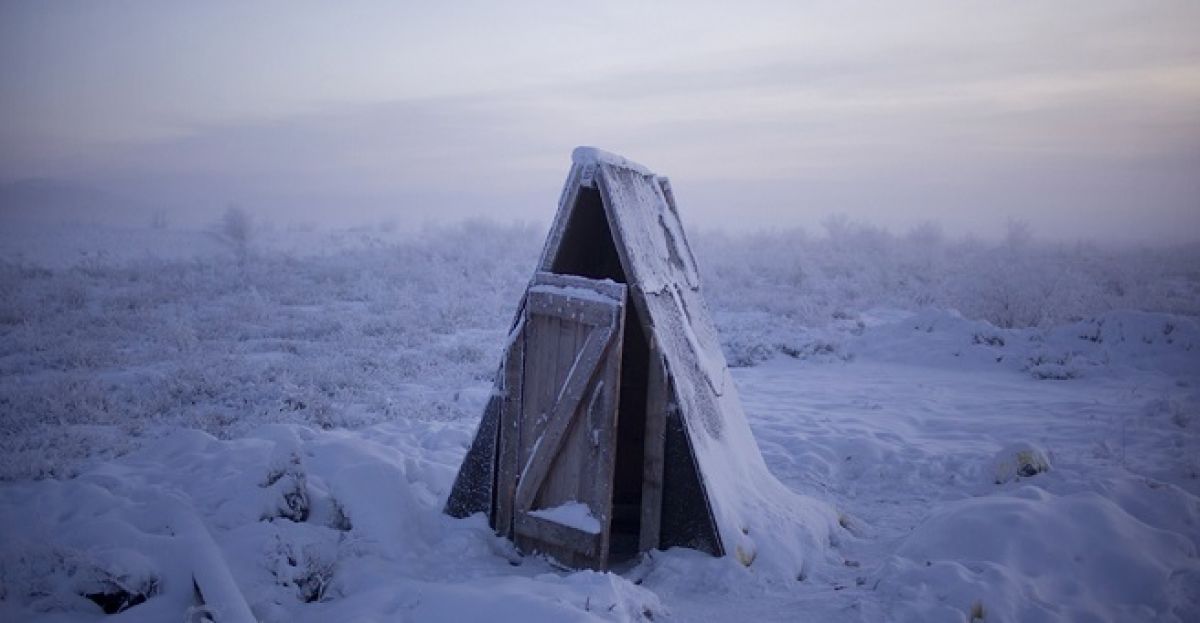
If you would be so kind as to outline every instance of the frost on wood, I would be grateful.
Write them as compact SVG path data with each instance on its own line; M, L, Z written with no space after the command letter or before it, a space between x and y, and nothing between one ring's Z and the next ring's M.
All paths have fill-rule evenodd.
M601 292L592 289L568 286L542 284L533 286L528 289L528 293L533 294L546 294L567 297L578 300L586 300L609 305L617 304L618 301L613 297Z
M583 167L594 167L602 164L625 169L649 176L654 174L647 167L618 155L595 147L585 146L575 147L572 153L572 162L576 165Z

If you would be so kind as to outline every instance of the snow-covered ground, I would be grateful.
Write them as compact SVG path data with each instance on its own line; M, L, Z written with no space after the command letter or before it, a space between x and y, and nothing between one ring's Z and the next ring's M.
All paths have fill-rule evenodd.
M1017 240L991 248L946 242L926 231L902 239L863 229L749 240L702 236L696 241L710 299L754 434L770 468L790 489L828 504L841 524L799 577L779 577L687 550L656 552L616 573L565 572L538 558L521 557L478 516L457 521L439 513L486 398L505 331L541 240L536 228L474 224L416 233L287 231L257 234L247 250L218 235L173 231L58 230L0 236L0 620L93 621L126 599L149 599L110 618L119 621L198 621L191 576L208 586L236 585L256 618L266 621L907 620L918 621L1193 620L1200 607L1200 274L1195 251L1107 251L1082 247L1052 249Z

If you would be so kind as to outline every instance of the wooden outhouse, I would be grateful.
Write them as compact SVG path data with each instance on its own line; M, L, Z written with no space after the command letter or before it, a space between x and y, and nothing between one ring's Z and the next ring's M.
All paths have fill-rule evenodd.
M648 549L684 546L753 563L757 549L751 528L774 532L772 520L787 519L788 510L771 507L784 489L767 470L745 420L701 292L695 260L687 243L668 180L631 161L593 148L578 148L536 271L520 303L491 396L447 502L446 513L460 517L483 511L497 532L512 539L521 551L546 553L565 566L601 569Z

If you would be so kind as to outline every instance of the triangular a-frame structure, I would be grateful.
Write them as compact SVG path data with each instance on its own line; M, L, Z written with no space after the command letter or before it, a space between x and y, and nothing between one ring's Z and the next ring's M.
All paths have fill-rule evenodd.
M448 499L445 512L460 517L483 511L497 532L514 540L520 550L545 552L566 566L601 568L645 550L683 546L719 555L732 555L748 566L767 552L790 572L802 574L803 558L829 522L828 511L791 493L769 473L743 412L700 289L696 264L686 239L668 180L629 160L591 147L574 150L573 162L538 269L519 306L492 395Z

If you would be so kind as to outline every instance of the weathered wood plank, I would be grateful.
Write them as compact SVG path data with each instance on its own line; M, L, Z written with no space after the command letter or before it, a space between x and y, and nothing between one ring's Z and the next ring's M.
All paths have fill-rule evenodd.
M668 177L664 176L656 176L656 180L662 192L668 207L671 211L677 214L678 212L672 187Z
M606 348L614 334L614 327L598 327L590 333L584 346L580 351L569 371L566 380L553 403L546 427L521 473L517 490L517 509L528 509L554 458L558 453L565 435L573 420L584 392L595 373Z
M573 275L544 272L537 272L533 280L533 285L543 285L564 288L578 288L591 290L618 301L625 299L626 285L615 281L594 279Z
M647 277L641 274L646 262L635 262L630 255L630 248L642 249L644 252L654 248L654 245L646 243L645 239L649 236L648 232L658 225L652 219L657 216L658 210L642 208L630 211L634 213L628 216L633 219L643 219L640 223L633 223L641 227L633 227L630 231L626 231L627 223L615 213L619 206L625 206L628 202L618 200L614 195L621 192L620 184L613 184L605 174L597 175L597 187L603 198L606 216L619 258L628 283L641 287ZM640 236L638 234L638 229L645 229ZM631 243L642 246L631 247Z
M658 548L661 528L661 510L662 506L664 443L668 394L667 385L668 379L666 367L657 341L651 336L650 359L647 390L643 466L643 473L639 551Z
M557 257L568 222L568 218L556 218L551 230L544 245L538 266L540 271L551 271L555 257ZM577 200L580 189L580 178L583 172L581 167L577 165L572 166L560 196L557 214L568 215L569 208L574 206Z
M565 548L584 555L594 557L598 556L600 548L600 534L590 533L524 512L519 512L516 517L516 533L540 542Z
M529 328L527 340L526 362L520 426L521 440L519 448L516 479L517 487L514 491L514 511L528 510L529 506L520 504L518 492L525 477L525 468L536 450L544 433L552 405L552 396L558 387L557 372L557 335L561 325L557 317L534 313L532 309L527 307L526 323Z
M619 301L615 300L574 298L554 292L540 291L532 288L528 294L527 305L530 313L557 317L562 319L594 325L608 324L619 308Z
M539 487L539 493L535 496L534 504L539 507L551 507L570 500L586 500L578 493L580 478L589 478L586 469L591 459L590 444L586 443L586 424L581 422L580 410L586 403L586 394L595 389L593 382L586 391L581 406L576 408L572 415L575 419L568 429L560 450L553 460L545 480ZM567 373L574 364L576 357L586 344L589 334L596 330L590 325L563 321L563 331L559 337L559 345L556 369L559 373L559 386L567 380Z
M593 485L592 508L599 518L602 528L600 537L599 568L606 568L611 544L613 491L616 453L622 355L622 343L625 313L620 313L617 317L613 335L618 336L608 349L598 383L603 383L605 391L599 392L594 411L589 413L589 427L596 435L595 473L590 479L580 479Z
M700 287L698 270L694 255L688 242L674 202L674 197L667 179L659 176L654 187L660 197L659 203L667 207L660 212L659 221L667 245L669 257L668 261L682 274L689 288L696 290Z
M529 328L526 323L521 323L516 330L520 332L511 342L505 357L502 377L503 387L503 400L501 405L497 444L498 449L496 483L494 494L494 513L492 524L498 533L511 538L512 530L513 502L515 493L520 443L520 430L525 347Z
M517 512L530 509L528 505L521 507L517 501L520 482L524 477L524 471L542 438L552 410L554 397L561 384L557 360L558 352L557 342L562 325L561 319L554 316L534 313L532 309L527 308L527 323L531 328L528 340L521 421L522 441L518 464L518 489L514 491L514 508Z

